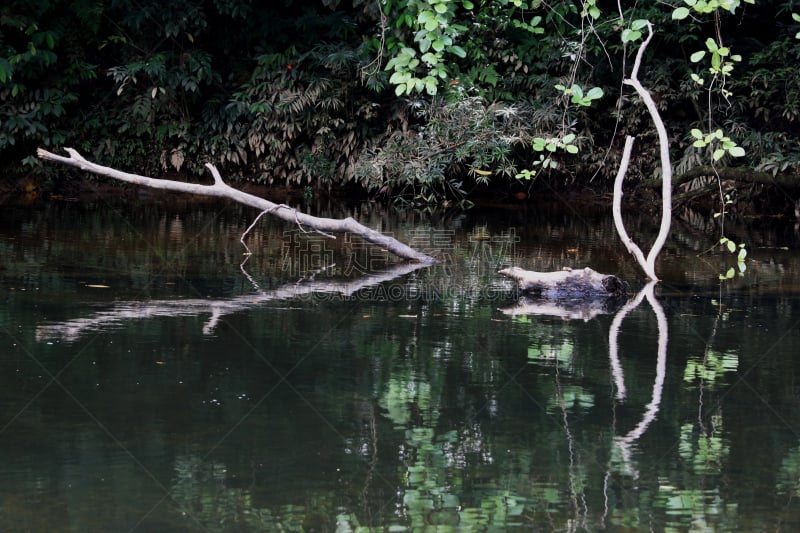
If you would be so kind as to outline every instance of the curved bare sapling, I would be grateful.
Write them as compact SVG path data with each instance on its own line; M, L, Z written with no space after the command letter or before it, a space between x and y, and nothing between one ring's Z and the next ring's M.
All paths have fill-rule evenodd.
M124 172L88 161L75 150L70 148L64 148L69 153L69 157L60 156L39 148L36 155L43 160L53 161L132 184L158 189L225 198L261 210L261 215L269 213L285 221L309 228L322 234L337 233L350 233L359 237L365 241L381 247L401 258L422 264L432 264L437 261L432 257L416 250L392 237L362 225L351 217L343 219L334 219L311 216L287 205L274 203L267 200L238 190L226 184L213 164L209 163L205 165L213 175L214 183L210 185L187 183L170 180L152 178Z
M653 99L649 93L641 84L638 79L638 71L646 48L653 36L652 24L647 21L648 36L642 43L637 53L630 77L624 80L624 84L632 86L647 108L658 134L661 166L662 194L662 216L659 232L646 258L640 248L628 234L625 229L621 214L622 184L628 168L634 138L627 135L619 169L615 178L612 210L615 226L620 237L629 252L633 254L649 279L655 281L659 281L655 271L655 261L667 239L670 230L672 211L672 170L669 154L669 141L666 129Z

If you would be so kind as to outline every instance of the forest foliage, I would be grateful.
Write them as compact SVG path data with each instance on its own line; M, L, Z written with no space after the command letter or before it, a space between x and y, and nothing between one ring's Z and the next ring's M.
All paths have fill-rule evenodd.
M48 172L34 159L35 148L74 147L106 165L157 175L169 172L203 173L203 163L213 161L229 176L251 181L330 187L354 182L374 192L423 204L466 195L474 183L524 183L544 175L560 184L607 186L616 171L623 135L636 135L640 146L630 177L650 178L658 166L654 131L635 94L621 83L631 63L646 20L656 28L640 78L655 97L669 129L676 174L704 164L747 165L762 172L797 174L800 156L796 135L800 118L800 14L800 1L676 0L673 4L646 2L618 11L618 3L595 0L550 2L535 0L341 0L253 2L249 0L112 1L12 0L0 6L0 159L6 172Z

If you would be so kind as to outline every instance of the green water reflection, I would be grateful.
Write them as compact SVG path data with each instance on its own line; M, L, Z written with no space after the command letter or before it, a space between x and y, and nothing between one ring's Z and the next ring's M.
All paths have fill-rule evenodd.
M494 273L509 263L538 270L585 266L622 275L642 288L635 266L616 242L609 217L563 212L470 213L434 220L367 207L341 209L332 216L351 216L440 256L440 265L414 270L353 239L322 240L281 224L263 222L247 238L255 254L245 262L239 238L253 214L244 209L216 204L101 202L4 206L0 212L0 344L0 529L4 531L148 531L567 530L767 530L800 528L800 379L800 307L798 238L793 227L738 228L752 249L746 275L719 285L728 257L702 253L712 238L702 218L680 222L659 266L665 278L648 298L558 317L533 304L521 312L514 287ZM654 221L643 219L632 224L644 235L655 234Z

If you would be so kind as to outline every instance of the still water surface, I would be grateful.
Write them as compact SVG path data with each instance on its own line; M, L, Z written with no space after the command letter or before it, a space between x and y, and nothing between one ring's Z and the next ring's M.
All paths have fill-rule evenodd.
M178 202L37 203L0 210L0 384L0 531L194 531L515 530L799 530L800 524L800 239L794 226L778 222L727 227L730 236L749 245L745 275L720 283L718 276L736 263L726 252L703 253L719 236L704 216L678 222L657 269L665 279L637 307L635 297L644 284L636 267L619 244L607 213L573 212L568 203L555 201L550 208L480 211L431 218L366 207L323 210L335 218L349 215L440 257L438 266L413 270L348 235L333 241L264 219L246 238L254 253L245 264L239 237L253 219L252 211L224 204L189 204ZM544 309L539 301L520 309L515 287L495 272L511 264L535 270L589 266L630 280L633 300L590 309ZM629 219L631 234L653 237L657 223L647 216Z

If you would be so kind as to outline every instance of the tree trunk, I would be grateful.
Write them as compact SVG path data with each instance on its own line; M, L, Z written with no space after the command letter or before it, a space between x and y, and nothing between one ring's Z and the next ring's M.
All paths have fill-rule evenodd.
M210 163L206 164L214 179L214 184L208 185L186 183L169 180L156 179L124 172L88 161L72 148L65 148L71 157L60 156L39 148L36 155L42 159L56 162L136 185L159 189L225 198L250 206L275 216L285 221L310 228L321 233L350 233L359 237L366 241L379 246L404 259L425 264L433 264L437 261L432 257L416 250L389 236L362 225L351 217L344 219L335 219L315 217L301 212L284 204L276 204L264 199L238 190L224 183L216 167Z

